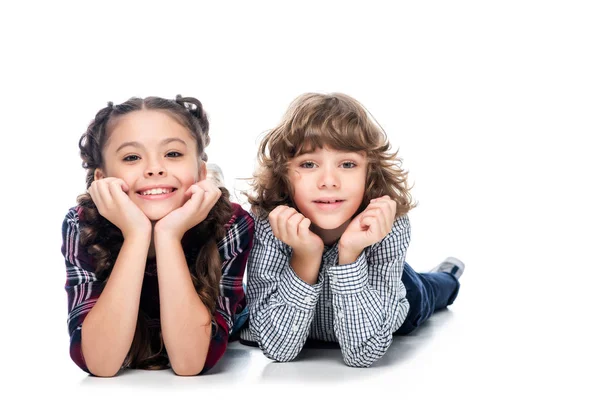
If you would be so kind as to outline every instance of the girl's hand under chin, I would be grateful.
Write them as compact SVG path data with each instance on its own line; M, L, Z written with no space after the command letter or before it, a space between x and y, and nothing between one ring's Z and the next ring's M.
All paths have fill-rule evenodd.
M124 238L130 237L136 233L149 234L152 228L151 222L138 206L132 201L126 193L129 189L128 185L121 179L112 177L108 177L103 179L95 180L89 188L88 191L100 214L120 229Z
M385 236L391 232L392 226L395 219L396 209L396 202L386 195L372 200L365 210L354 218L348 226L339 241L339 247L357 255L365 248L382 240Z
M222 194L221 190L209 179L205 179L190 186L185 193L186 197L191 196L181 207L172 211L156 223L155 227L155 231L175 237L180 240L187 231L206 219L210 211L214 206Z

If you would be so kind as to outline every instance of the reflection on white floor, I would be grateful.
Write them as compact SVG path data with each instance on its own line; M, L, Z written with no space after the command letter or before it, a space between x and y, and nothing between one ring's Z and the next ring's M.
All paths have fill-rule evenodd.
M394 398L447 399L477 396L485 398L522 398L549 395L568 395L572 398L589 398L593 371L580 367L580 359L585 356L592 331L581 331L579 340L565 345L558 340L562 336L548 324L554 312L561 312L560 308L548 309L543 307L544 301L533 293L529 295L507 276L478 276L480 272L473 268L461 281L463 285L455 305L437 313L424 325L408 336L396 336L386 355L369 368L352 368L343 364L340 349L305 349L294 362L278 363L266 358L258 348L245 346L237 342L231 343L224 357L210 373L195 377L177 377L171 370L155 371L124 371L116 377L104 379L88 376L75 366L66 353L67 345L54 347L48 357L57 357L57 364L35 379L51 393L67 393L74 398L109 398L118 395L145 398L195 398L199 396L243 398L296 397L326 397L372 398L379 396ZM503 288L510 287L521 296L510 296ZM474 278L480 283L475 287L468 283ZM35 389L26 385L24 391Z

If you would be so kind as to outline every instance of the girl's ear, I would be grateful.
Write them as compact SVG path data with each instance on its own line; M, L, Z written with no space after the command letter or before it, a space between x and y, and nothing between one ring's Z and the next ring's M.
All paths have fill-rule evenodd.
M94 180L99 180L105 178L105 177L101 169L100 168L96 168L94 172Z
M202 161L201 160L199 164L198 177L198 181L202 181L202 180L206 179L207 175L207 171L206 162Z

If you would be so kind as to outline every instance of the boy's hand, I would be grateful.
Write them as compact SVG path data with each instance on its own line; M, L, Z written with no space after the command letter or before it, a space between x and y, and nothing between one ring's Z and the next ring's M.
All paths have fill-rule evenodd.
M152 227L150 221L137 205L130 199L126 192L130 191L128 186L122 179L111 177L95 180L89 187L88 191L100 214L120 229L125 238L136 233L150 234Z
M180 240L187 231L206 219L210 211L214 206L222 194L221 190L209 179L205 179L192 185L186 190L185 195L190 197L181 207L172 211L155 224L155 231L172 235Z
M396 203L388 195L371 200L371 202L363 212L355 217L346 229L339 241L340 264L344 264L354 262L363 249L380 241L391 231L396 212ZM344 257L341 256L344 252Z
M310 230L311 221L293 208L291 207L280 205L273 210L269 215L269 221L275 237L288 245L298 254L307 254L319 252L321 255L324 248L324 244L320 237Z

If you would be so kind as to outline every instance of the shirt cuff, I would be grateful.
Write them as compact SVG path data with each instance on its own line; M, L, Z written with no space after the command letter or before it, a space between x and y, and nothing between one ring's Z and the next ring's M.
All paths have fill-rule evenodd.
M308 284L298 277L291 266L289 265L281 272L281 281L279 287L279 291L282 298L286 303L294 307L305 311L309 311L314 309L318 300L323 281L321 272L319 275L317 282L313 285Z
M331 266L328 271L330 282L330 286L333 294L352 294L362 292L368 285L368 267L364 250L363 250L355 262L348 264Z

